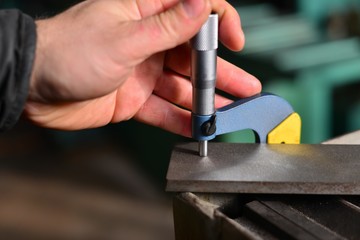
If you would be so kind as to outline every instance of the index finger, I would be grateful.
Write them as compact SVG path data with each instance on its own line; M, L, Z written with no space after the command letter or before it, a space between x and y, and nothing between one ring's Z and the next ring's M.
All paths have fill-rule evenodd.
M242 98L245 97L249 97L259 93L262 88L261 82L254 76L245 71L238 67L218 57L217 80L216 87L221 90L230 94L234 96Z

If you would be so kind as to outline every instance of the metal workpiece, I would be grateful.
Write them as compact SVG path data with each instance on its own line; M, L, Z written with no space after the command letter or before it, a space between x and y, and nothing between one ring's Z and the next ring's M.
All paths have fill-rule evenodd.
M202 159L196 154L197 148L195 142L176 146L172 154L167 176L167 191L178 192L240 193L300 194L360 194L360 147L355 145L333 145L283 144L241 144L209 142L208 157Z

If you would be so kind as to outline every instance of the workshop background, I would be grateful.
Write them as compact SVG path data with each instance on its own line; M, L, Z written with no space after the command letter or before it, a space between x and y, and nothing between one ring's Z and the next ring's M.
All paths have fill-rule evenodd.
M172 147L177 142L189 140L133 121L110 125L99 129L69 132L41 129L22 120L13 130L0 135L0 239L174 239L171 206L171 194L164 193L166 172ZM256 76L262 81L265 91L277 94L288 100L303 119L302 143L316 143L360 128L360 48L359 44L360 28L360 0L306 0L238 1L232 0L240 14L246 38L246 46L242 52L234 53L220 47L218 54ZM34 17L51 16L80 1L66 0L60 1L54 0L0 0L0 8L18 8ZM248 131L222 136L219 141L253 141L253 135Z

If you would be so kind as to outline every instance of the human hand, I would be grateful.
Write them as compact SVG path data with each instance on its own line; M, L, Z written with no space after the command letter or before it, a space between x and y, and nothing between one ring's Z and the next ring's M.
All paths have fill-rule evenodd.
M237 12L225 0L150 0L87 0L52 18L37 21L38 40L35 60L28 99L25 109L26 116L32 121L40 126L66 130L72 130L97 127L126 120L131 118L186 136L191 136L191 117L192 87L188 77L190 73L190 51L187 41L196 34L213 9L218 13L220 19L219 36L224 45L233 50L241 50L244 44L244 38ZM231 64L219 58L218 65L217 87L237 97L248 97L261 91L261 84L256 78ZM232 101L220 96L215 97L216 108L223 106Z

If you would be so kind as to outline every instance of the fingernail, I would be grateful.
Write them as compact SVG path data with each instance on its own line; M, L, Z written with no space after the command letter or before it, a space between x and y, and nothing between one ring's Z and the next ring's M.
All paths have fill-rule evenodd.
M205 7L205 1L203 0L183 0L182 4L188 16L192 18L196 18L197 17L204 11Z
M262 89L262 85L261 83L259 79L258 81L258 79L254 77L253 81L251 83L254 90L255 91L258 93L259 91L260 93Z

